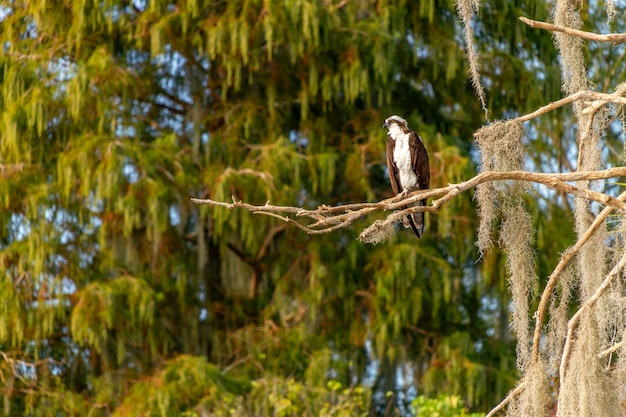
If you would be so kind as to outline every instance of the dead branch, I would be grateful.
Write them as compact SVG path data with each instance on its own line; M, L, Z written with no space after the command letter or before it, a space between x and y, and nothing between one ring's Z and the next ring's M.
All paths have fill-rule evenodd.
M610 42L616 45L626 42L626 34L619 33L615 34L598 34L579 30L567 27L560 26L545 22L532 20L523 16L518 19L524 23L532 27L559 32L589 40L601 42Z
M535 316L535 324L532 349L532 356L533 360L538 360L541 334L544 319L548 304L560 275L565 269L569 263L604 222L607 217L614 211L613 207L607 206L598 215L583 236L580 237L574 245L563 253L559 262L549 277L541 297ZM626 191L616 198L620 201L626 200Z
M598 355L599 358L609 355L620 349L626 345L626 341L622 339L622 341L615 344L601 352Z
M614 211L616 206L607 204L606 206L576 243L562 254L558 264L550 275L542 294L540 301L534 316L535 321L531 357L531 365L540 361L540 344L544 321L550 301L554 294L557 282L570 262L589 241L596 231L604 225L608 216ZM580 137L584 137L592 129L595 114L604 106L610 103L625 105L624 90L620 87L612 93L600 93L586 90L580 91L541 107L534 111L511 120L513 122L527 122L551 111L582 100L584 107L582 113L590 115L587 124L579 127L583 132ZM567 334L564 351L562 352L560 370L560 380L562 383L567 367L575 331L579 321L582 316L589 313L597 301L616 279L626 264L626 254L606 277L602 284L596 290L592 297L584 302L568 322ZM626 42L626 34L597 34L544 22L534 21L524 17L520 17L521 21L529 26L574 36L588 40L618 44ZM493 416L499 412L514 398L526 389L526 381L522 380L503 400L488 413L487 417ZM600 357L611 354L621 348L625 342L622 341L610 347L599 354ZM626 191L617 198L620 202L626 201ZM578 167L582 166L579 159ZM586 190L585 185L580 186Z
M512 390L509 393L503 400L488 413L485 417L492 417L504 408L514 397L518 395L524 390L526 385L524 381L522 381Z
M445 187L413 192L403 200L398 196L373 203L360 203L341 205L332 207L323 205L315 209L307 209L299 207L269 205L269 201L264 205L258 206L238 201L233 197L233 203L220 202L209 199L190 199L196 204L206 204L230 209L241 208L257 214L269 215L293 224L310 234L323 234L346 227L355 222L376 211L400 210L388 216L386 223L398 220L409 213L422 212L436 212L457 195L486 182L501 181L522 181L542 184L551 189L560 191L575 196L598 202L622 213L626 213L626 203L611 196L567 183L573 181L609 179L626 175L626 167L617 167L605 170L567 173L537 173L522 171L496 172L492 171L482 172L469 180L458 184L451 184ZM404 208L409 204L426 198L436 198L430 206L419 206ZM297 217L307 217L314 222L305 224L295 220Z
M511 121L518 121L525 122L556 109L562 107L580 100L585 100L588 107L583 110L583 114L591 113L598 110L603 105L610 103L615 103L623 105L626 105L626 99L623 95L623 91L617 91L613 93L603 93L587 90L583 90L570 95L564 98L541 107L533 112L527 114L510 120Z
M626 254L624 254L620 260L609 273L593 295L587 299L571 318L568 323L567 335L566 338L559 371L560 377L560 381L564 381L568 361L570 354L574 332L583 313L593 307L598 300L611 285L614 280L619 277L622 271L626 266Z

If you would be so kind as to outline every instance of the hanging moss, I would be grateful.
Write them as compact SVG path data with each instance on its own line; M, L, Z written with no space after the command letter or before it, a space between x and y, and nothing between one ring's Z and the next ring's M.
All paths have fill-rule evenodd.
M483 277L474 247L475 210L469 198L454 200L445 213L427 216L428 236L419 242L402 230L390 230L390 241L371 248L355 240L363 224L325 236L311 236L275 218L221 208L197 208L189 197L313 207L392 197L384 166L384 134L379 125L389 114L400 113L421 133L431 155L434 187L468 178L477 171L471 156L471 135L483 120L464 70L466 64L453 5L439 2L369 1L202 0L133 2L107 0L96 3L35 1L12 5L0 24L4 53L0 58L0 266L0 351L35 368L37 377L19 381L7 397L13 413L152 415L219 413L356 415L368 412L371 390L362 386L375 364L389 356L410 368L419 391L425 384L421 376L432 361L454 370L431 379L433 390L452 390L482 407L495 399L490 385L511 386L512 361L507 342L491 336L493 314L480 303L484 295L500 306L506 304L506 289ZM558 95L539 93L554 80L537 81L536 72L551 74L554 57L541 47L552 38L529 33L515 39L531 39L528 60L511 60L505 82L489 70L491 60L509 54L512 34L492 29L503 12L494 6L474 21L486 30L476 35L486 75L501 96L486 90L491 110L532 107ZM508 364L500 373L480 366L495 359ZM471 350L467 335L479 337L483 351ZM545 7L530 0L525 6L542 14ZM506 8L507 16L521 13L521 5ZM523 63L536 62L540 69L530 71Z

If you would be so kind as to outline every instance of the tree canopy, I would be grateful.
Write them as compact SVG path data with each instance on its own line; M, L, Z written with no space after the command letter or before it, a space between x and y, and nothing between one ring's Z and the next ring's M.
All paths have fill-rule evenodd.
M477 207L470 194L461 195L436 214L429 214L423 240L402 231L376 247L358 241L361 223L324 235L310 235L271 216L192 204L191 197L304 207L378 201L392 196L385 168L383 119L400 113L422 137L430 155L433 188L470 179L486 161L485 141L475 147L473 134L488 122L468 73L466 28L471 26L489 118L504 119L522 115L561 97L560 69L551 32L525 26L517 17L549 21L549 9L542 0L492 1L468 18L450 2L310 0L50 1L6 2L1 6L0 195L0 368L5 415L149 416L156 415L406 415L420 395L456 394L468 408L485 411L501 400L519 379L515 342L521 333L509 331L511 261L501 250L479 252ZM544 286L560 252L575 241L575 215L571 197L542 192L515 200L526 208L538 288ZM557 116L528 123L525 162L538 170L565 171L578 164L569 146L576 134L564 109ZM624 49L586 51L607 57L591 67L598 74L613 74L600 91L612 91L621 73L614 60ZM594 5L586 15L591 26L600 20ZM496 241L507 227L503 219L501 230L483 232ZM620 132L615 130L608 141L616 150ZM608 152L607 161L622 159ZM509 236L519 224L508 224Z

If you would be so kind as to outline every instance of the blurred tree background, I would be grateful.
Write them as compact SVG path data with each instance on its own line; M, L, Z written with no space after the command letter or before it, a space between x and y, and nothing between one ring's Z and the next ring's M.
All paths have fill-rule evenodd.
M430 155L433 188L468 179L478 171L472 133L487 121L468 79L462 30L454 5L449 2L386 0L157 0L51 1L4 1L1 6L0 197L0 367L5 415L138 416L167 415L308 416L408 415L417 396L458 395L471 410L486 410L501 399L516 381L515 345L508 327L508 298L504 255L494 250L477 263L475 209L470 194L460 196L437 215L428 215L424 239L403 231L386 243L370 247L355 240L362 226L313 237L272 217L191 205L190 197L310 207L377 200L393 196L386 175L382 121L391 114L403 115L423 138ZM532 0L494 0L484 5L474 25L491 119L523 114L560 97L559 70L551 33L526 28L518 16L547 21L551 2ZM538 272L544 281L559 252L574 240L568 201L540 195L528 203L535 213ZM550 170L573 164L561 140L572 128L557 118L533 125L529 167Z

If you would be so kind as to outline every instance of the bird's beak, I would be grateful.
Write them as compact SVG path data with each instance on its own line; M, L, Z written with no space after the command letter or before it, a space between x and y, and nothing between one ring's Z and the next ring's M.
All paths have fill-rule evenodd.
M386 129L388 129L388 125L386 121L384 122L382 127Z

